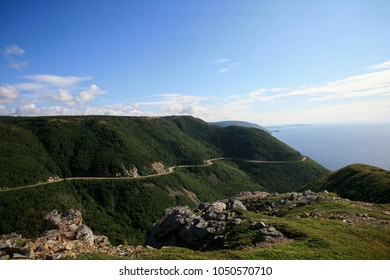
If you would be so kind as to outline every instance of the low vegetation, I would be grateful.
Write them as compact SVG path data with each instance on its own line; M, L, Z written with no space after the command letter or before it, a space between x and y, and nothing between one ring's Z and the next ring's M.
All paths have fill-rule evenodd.
M326 175L306 185L304 189L309 189L318 191L325 190L335 192L343 197L355 200L380 203L390 203L390 172L377 167L360 164L353 164L345 167L341 169Z
M186 248L172 247L160 249L147 249L141 254L134 258L139 259L195 259L302 259L306 260L317 259L390 259L390 206L362 203L339 198L336 194L331 193L319 195L325 199L320 199L315 203L293 207L286 205L279 207L280 215L276 216L268 212L251 209L242 212L247 219L272 225L279 230L287 237L288 241L272 247L262 248L255 248L251 246L254 231L247 222L241 225L228 237L231 243L237 249L226 249L211 251L194 251ZM84 254L77 257L79 259L109 259L113 257L97 254ZM262 199L251 199L252 204L270 204L275 200L275 196ZM317 215L310 215L304 218L297 218L304 213L314 213L321 213ZM289 195L277 197L277 200L288 198Z

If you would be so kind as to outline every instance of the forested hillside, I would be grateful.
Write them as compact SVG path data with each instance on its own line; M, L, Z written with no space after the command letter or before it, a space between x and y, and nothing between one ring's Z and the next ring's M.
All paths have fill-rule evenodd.
M353 164L323 176L323 177L308 184L305 188L317 191L326 190L335 192L341 196L349 199L369 202L382 203L390 203L390 172L377 167L361 164Z
M87 224L98 234L107 235L114 244L142 244L145 233L167 207L182 205L194 206L198 203L230 197L244 191L279 191L296 190L329 171L311 160L307 160L298 152L259 129L238 127L217 127L191 117L164 117L160 118L138 117L89 117L74 117L0 118L0 155L1 159L0 208L0 233L19 232L26 236L34 236L39 232L41 217L54 209L61 211L76 209L82 211ZM45 185L33 185L27 188L14 188L40 182L56 175L66 180ZM152 166L157 162L165 166L165 171L155 177L141 177L156 172ZM135 168L140 177L128 176L127 172ZM186 165L185 167L176 167L171 174L167 172L169 166ZM206 166L205 161L212 158L221 158ZM244 159L257 160L251 163Z
M159 118L145 117L120 117L96 116L78 117L71 116L67 117L50 117L20 118L4 117L0 118L0 175L1 179L0 187L12 187L46 180L51 176L57 175L61 177L100 176L112 177L120 174L124 176L132 170L136 170L139 175L147 175L155 172L151 165L156 162L161 163L166 167L185 164L201 164L207 159L224 156L248 159L279 160L298 160L303 157L296 151L265 132L255 129L239 127L232 127L222 128L213 126L193 117L163 117Z

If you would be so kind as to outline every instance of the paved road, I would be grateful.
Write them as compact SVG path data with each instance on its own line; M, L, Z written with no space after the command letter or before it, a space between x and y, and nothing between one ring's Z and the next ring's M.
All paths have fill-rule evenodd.
M11 188L4 189L0 190L0 192L12 191L41 186L56 183L65 181L86 180L133 180L149 178L167 175L173 173L176 168L204 167L212 165L214 161L221 160L230 160L228 159L240 160L253 163L276 163L297 162L306 161L308 157L304 157L298 161L263 161L251 160L235 158L230 158L220 157L218 158L208 159L205 164L197 165L181 165L169 167L167 171L162 173L147 175L135 177L70 177L66 179L62 178L48 182L37 183L30 185Z

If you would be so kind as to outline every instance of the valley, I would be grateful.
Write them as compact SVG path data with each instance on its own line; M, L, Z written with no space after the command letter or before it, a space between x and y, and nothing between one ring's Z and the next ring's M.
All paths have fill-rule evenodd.
M30 246L37 258L51 258L50 253L39 251L35 238L52 242L40 223L43 217L55 210L59 213L67 213L72 209L82 212L82 221L98 236L105 236L108 248L95 247L83 250L63 249L59 243L55 248L66 251L63 257L94 259L105 258L187 259L200 258L235 259L268 258L331 259L348 258L357 259L388 258L389 215L388 196L388 171L366 166L348 167L332 173L324 167L278 140L264 130L249 127L212 125L192 117L168 117L152 118L146 117L70 116L66 117L0 117L0 234L8 245L10 232L24 237L17 242ZM159 220L162 224L164 213L184 213L190 217L189 227L199 227L183 235L199 234L205 237L192 246L192 241L173 243L165 241L169 248L153 249L145 247L147 234ZM81 248L90 248L82 240L64 239L65 244L83 244ZM229 199L245 206L245 210L230 208ZM267 234L281 238L276 240L268 239ZM214 244L207 241L215 238L220 240ZM152 247L165 247L154 242ZM366 248L374 248L372 253L366 252ZM209 205L201 211L199 205ZM214 212L215 207L222 207L219 212ZM339 232L339 237L327 232ZM361 241L362 250L355 246ZM124 252L123 248L135 254ZM361 199L356 202L348 199Z

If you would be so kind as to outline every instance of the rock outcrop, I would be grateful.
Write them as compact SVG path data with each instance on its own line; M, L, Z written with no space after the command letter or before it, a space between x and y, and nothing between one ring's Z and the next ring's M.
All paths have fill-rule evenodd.
M141 246L137 247L130 246L126 247L120 246L116 247L111 245L106 236L100 235L94 235L91 229L83 223L81 212L76 210L70 210L60 214L55 209L44 217L42 221L42 232L39 237L32 239L27 239L18 234L14 233L0 236L0 259L58 259L66 257L71 257L81 253L90 253L103 252L108 255L123 256L127 256L132 254L136 254L143 249Z
M154 173L155 172L157 174L161 174L167 172L167 171L163 164L159 162L155 161L156 162L151 163L151 167Z
M187 206L170 208L166 210L163 217L152 226L147 235L145 244L155 248L160 248L166 246L176 246L189 248L199 250L209 250L225 248L230 246L229 236L236 230L239 225L246 224L250 225L253 236L253 242L251 245L256 246L262 242L268 242L271 240L284 238L283 234L271 226L267 226L263 223L254 222L244 218L242 211L246 211L246 207L238 200L224 200L211 203L202 203L198 205L196 209L192 210Z

